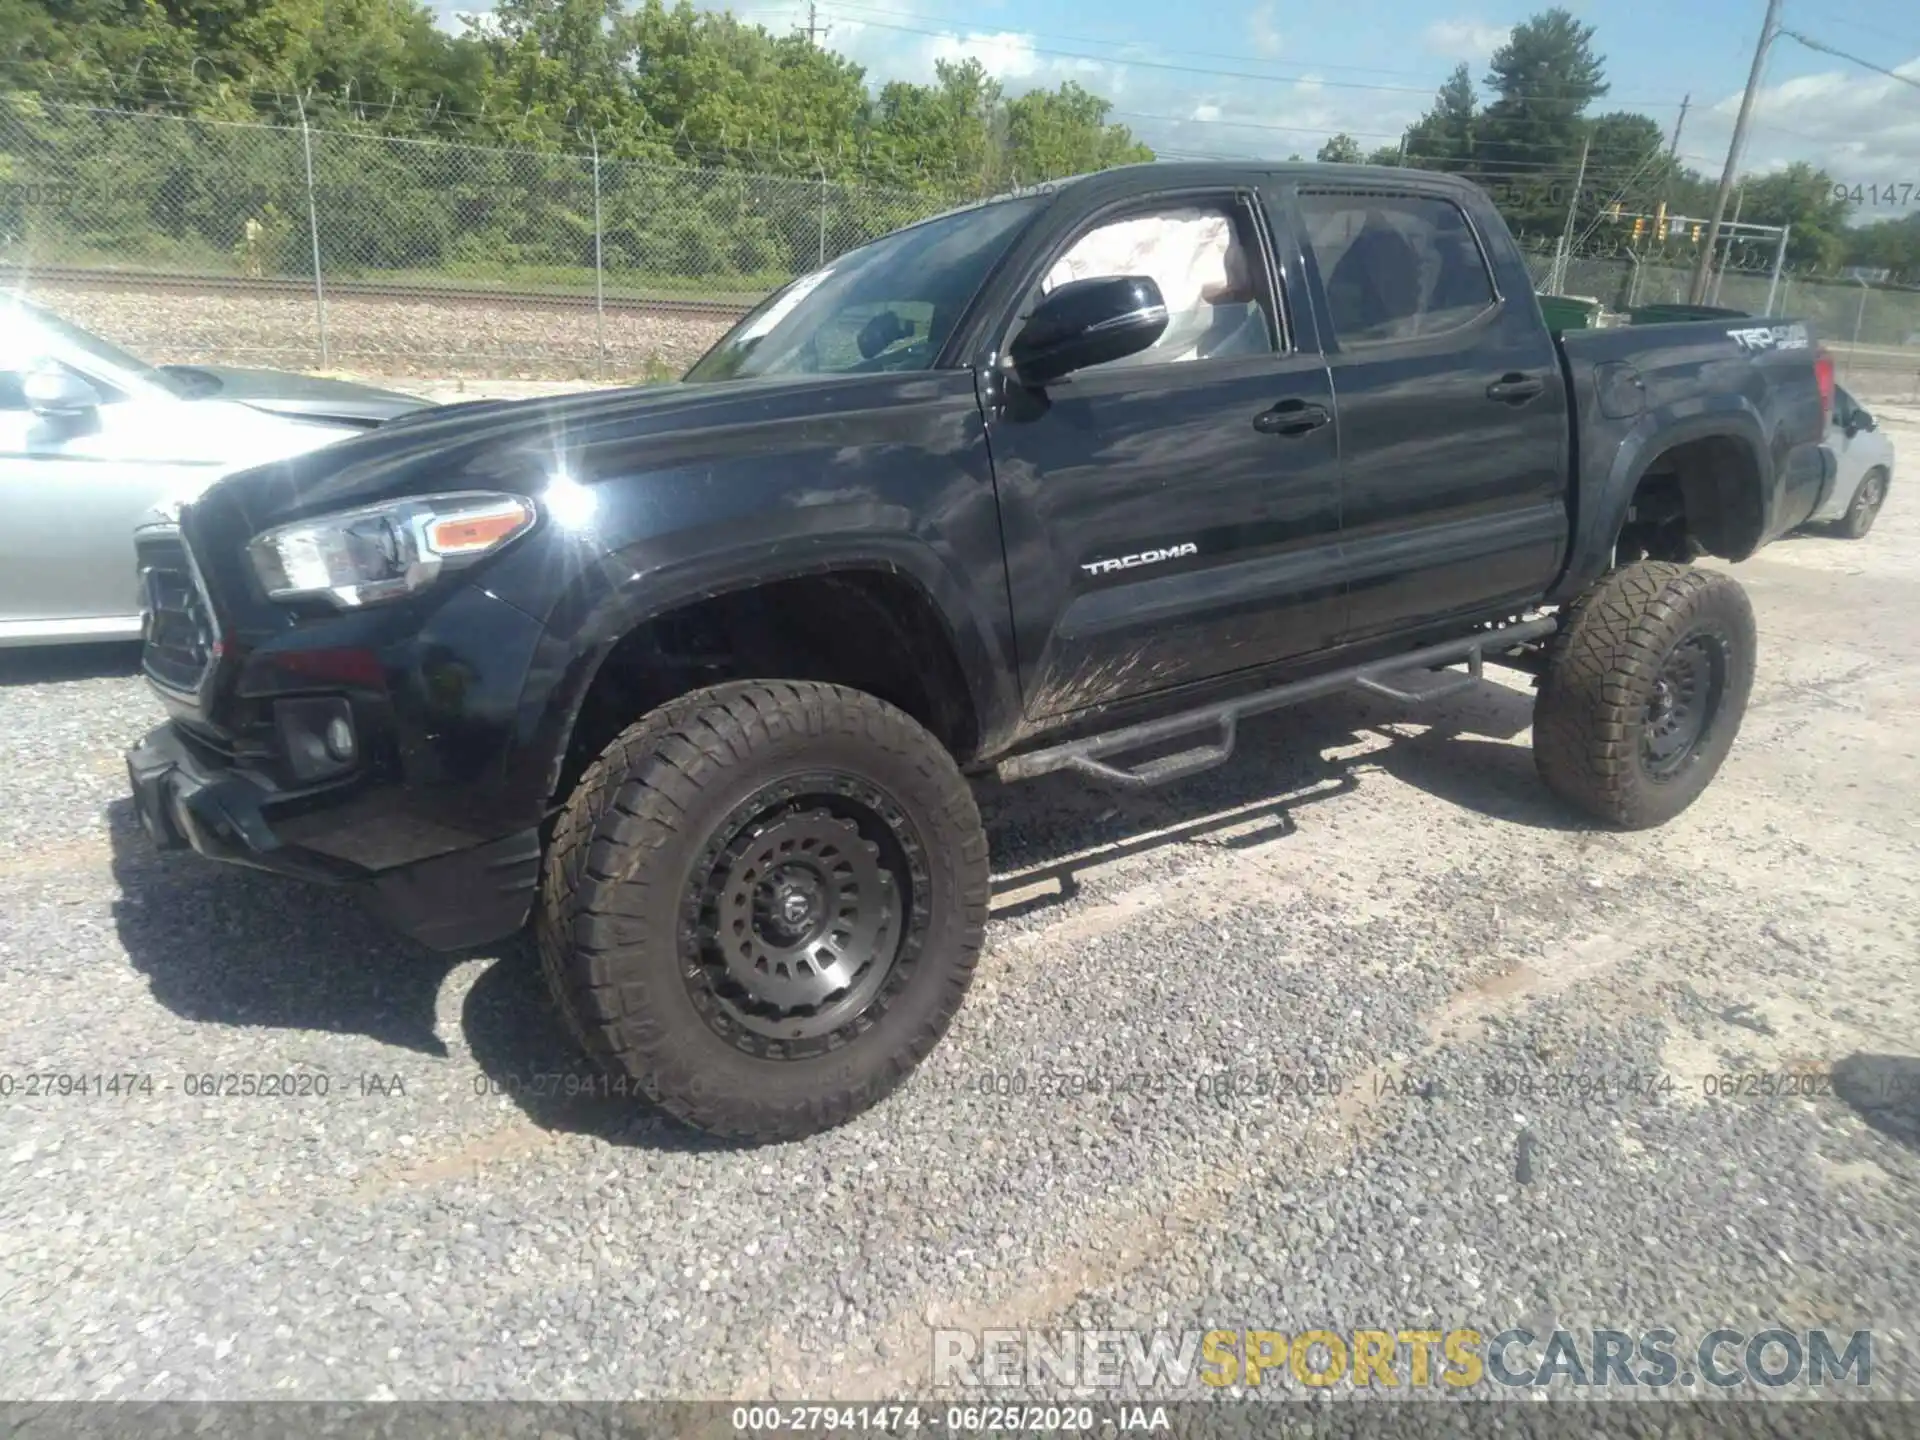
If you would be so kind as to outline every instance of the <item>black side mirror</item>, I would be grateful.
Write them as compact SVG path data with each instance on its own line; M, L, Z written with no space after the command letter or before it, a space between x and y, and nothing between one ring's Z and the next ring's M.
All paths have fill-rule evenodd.
M1070 373L1144 351L1159 339L1169 324L1168 312L1157 283L1146 276L1082 278L1059 286L1036 306L1010 347L1009 358L1016 375L1025 385L1041 387Z
M1857 409L1853 412L1852 423L1857 430L1870 431L1877 429L1877 424L1871 413L1861 409Z

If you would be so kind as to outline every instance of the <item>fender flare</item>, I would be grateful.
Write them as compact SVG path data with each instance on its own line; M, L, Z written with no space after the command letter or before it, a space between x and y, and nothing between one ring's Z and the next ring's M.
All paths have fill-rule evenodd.
M1745 395L1710 395L1683 406L1645 413L1625 432L1581 522L1567 572L1551 598L1565 600L1606 569L1639 485L1662 457L1678 447L1706 440L1720 440L1736 447L1751 473L1721 482L1737 486L1753 500L1755 523L1743 526L1726 559L1741 560L1754 553L1770 530L1775 464L1763 418Z
M645 624L690 604L785 581L850 572L878 573L900 578L916 590L945 634L976 720L981 752L989 751L1018 721L1020 709L1010 655L982 605L994 598L968 590L949 559L910 533L804 534L763 546L718 552L661 570L648 571L619 563L617 555L601 572L626 571L626 579L600 589L560 631L546 632L555 664L545 668L553 683L535 689L531 677L521 705L522 734L546 756L547 794L551 798L561 776L579 714L608 656L623 639Z

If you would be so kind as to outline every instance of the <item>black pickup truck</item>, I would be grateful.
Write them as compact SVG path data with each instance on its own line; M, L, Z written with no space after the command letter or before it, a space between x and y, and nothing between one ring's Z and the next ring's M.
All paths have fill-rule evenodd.
M746 317L675 385L428 410L317 452L227 478L137 543L147 599L144 669L173 717L129 753L130 783L155 841L287 874L360 886L400 929L435 948L490 944L530 924L559 1009L587 1052L691 1124L738 1137L792 1138L844 1120L888 1093L937 1042L969 987L989 908L989 855L967 774L1013 779L1068 768L1122 786L1161 782L1227 759L1241 717L1353 684L1411 701L1466 682L1490 659L1537 675L1535 747L1545 784L1603 825L1656 825L1689 805L1728 754L1754 678L1755 624L1743 591L1696 555L1741 559L1810 515L1832 478L1822 438L1833 375L1804 324L1743 319L1550 334L1519 250L1483 192L1442 175L1368 167L1157 164L1102 173L963 209L889 235L791 283Z

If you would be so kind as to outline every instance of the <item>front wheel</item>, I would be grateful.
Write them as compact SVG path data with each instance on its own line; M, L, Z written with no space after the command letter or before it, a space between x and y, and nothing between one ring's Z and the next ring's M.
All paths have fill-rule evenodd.
M1640 562L1610 573L1572 604L1549 651L1534 714L1534 746L1537 769L1554 792L1604 823L1627 829L1654 827L1680 813L1702 793L1724 761L1743 718L1753 680L1756 640L1752 608L1741 586L1723 574L1664 562Z
M547 857L535 936L561 1017L589 1055L688 1124L725 1137L790 1140L839 1124L884 1098L939 1041L967 990L983 939L988 893L987 843L970 789L942 745L907 715L869 695L828 684L771 681L731 683L692 693L645 717L612 742L567 801Z

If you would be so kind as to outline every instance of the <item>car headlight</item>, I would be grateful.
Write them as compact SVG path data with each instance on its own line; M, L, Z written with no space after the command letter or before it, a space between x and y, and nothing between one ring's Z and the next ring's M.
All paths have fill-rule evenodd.
M276 601L325 596L342 606L356 607L412 594L434 581L443 571L467 565L502 546L532 525L536 513L532 502L519 496L470 492L411 498L320 516L267 530L248 542L250 561L268 597Z

